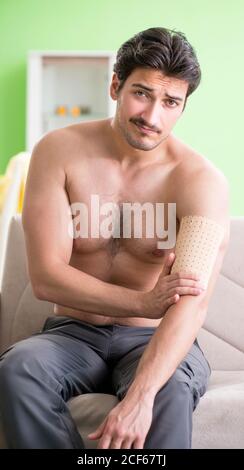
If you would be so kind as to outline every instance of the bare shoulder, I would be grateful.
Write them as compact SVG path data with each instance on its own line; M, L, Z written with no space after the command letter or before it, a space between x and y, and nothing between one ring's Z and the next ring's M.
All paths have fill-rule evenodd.
M211 184L213 181L215 185L223 185L226 189L228 186L228 181L223 172L212 163L212 162L189 146L177 139L174 141L174 151L176 164L172 175L175 181L182 189L187 184L196 184L207 183Z
M79 161L81 161L83 156L85 156L93 137L93 141L99 135L99 131L102 126L102 121L92 121L90 122L83 122L54 130L44 135L36 144L33 150L32 159L42 159L42 162L48 164L48 166L52 166L52 164L58 165L58 167L64 167L79 156Z
M229 183L223 172L204 156L194 150L183 143L177 140L175 147L177 154L177 163L172 174L172 182L177 189L175 195L176 196L177 210L182 216L187 214L194 213L216 218L219 214L228 213L229 201Z
M67 148L70 137L70 132L64 128L51 131L46 134L38 141L36 143L32 151L31 160L31 165L39 165L44 166L50 168L54 165L58 167L63 166L64 162L63 156L65 155L65 148Z

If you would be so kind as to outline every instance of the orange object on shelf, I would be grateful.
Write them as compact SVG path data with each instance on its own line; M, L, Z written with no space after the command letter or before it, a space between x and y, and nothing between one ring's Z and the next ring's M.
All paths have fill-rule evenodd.
M62 105L63 106L58 106L55 111L56 113L57 114L61 116L63 116L67 115L67 107Z
M81 110L79 106L73 106L70 111L70 112L72 115L72 116L76 117L80 115L81 114Z

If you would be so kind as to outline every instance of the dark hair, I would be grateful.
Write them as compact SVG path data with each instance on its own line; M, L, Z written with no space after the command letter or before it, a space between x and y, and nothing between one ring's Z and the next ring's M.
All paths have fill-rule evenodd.
M113 69L121 82L118 91L122 88L124 83L133 70L139 67L144 68L151 68L159 70L167 76L174 77L185 81L189 83L187 94L188 97L199 85L201 78L201 72L195 51L188 41L186 37L183 33L165 28L155 27L140 32L121 45L117 53L116 60Z

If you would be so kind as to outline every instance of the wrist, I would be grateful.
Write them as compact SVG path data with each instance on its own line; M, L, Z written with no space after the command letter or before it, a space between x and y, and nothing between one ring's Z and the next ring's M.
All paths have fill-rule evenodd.
M147 301L147 295L146 297L147 292L137 291L135 291L135 300L134 304L135 306L134 310L135 312L135 316L145 318L146 316L146 308L145 308Z
M139 383L134 380L130 386L126 394L126 399L127 399L131 402L143 402L148 405L153 406L154 400L157 393L157 389L151 386L146 387L146 386Z
M142 291L138 292L138 316L145 318L151 318L150 312L151 313L150 307L151 301L150 303L149 296L150 292L140 292Z

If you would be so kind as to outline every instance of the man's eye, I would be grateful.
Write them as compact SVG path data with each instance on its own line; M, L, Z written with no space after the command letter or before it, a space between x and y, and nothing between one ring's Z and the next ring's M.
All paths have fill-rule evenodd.
M140 96L145 96L146 98L146 94L143 92L138 90L138 91L135 92L135 95Z
M171 99L169 99L168 101L167 99L167 103L170 107L174 107L178 106L178 103L175 101Z

